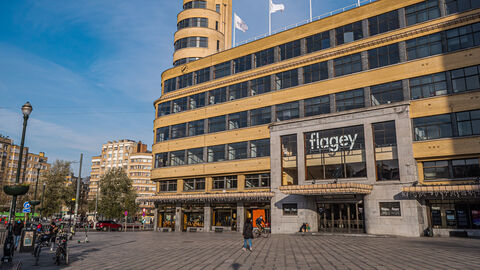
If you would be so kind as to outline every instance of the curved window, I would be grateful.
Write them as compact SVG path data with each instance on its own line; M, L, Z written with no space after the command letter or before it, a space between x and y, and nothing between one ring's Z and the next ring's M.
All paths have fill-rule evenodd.
M198 57L188 57L186 58L182 58L177 60L172 64L175 66L177 66L185 64L199 59Z
M194 8L206 8L206 1L193 0L195 1L191 1L184 4L183 7L184 10Z
M177 24L177 30L190 27L208 27L208 18L203 18L196 17L192 18L188 18L183 20L178 23Z
M177 40L174 44L175 51L183 48L194 47L198 47L207 48L208 46L208 38L206 37L188 37Z

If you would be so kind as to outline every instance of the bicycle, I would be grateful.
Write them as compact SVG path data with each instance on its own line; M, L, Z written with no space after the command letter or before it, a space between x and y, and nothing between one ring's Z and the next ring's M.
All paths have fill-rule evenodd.
M61 264L61 261L64 261L67 266L69 262L69 254L67 242L68 240L68 233L66 233L62 232L57 238L58 244L57 242L57 247L55 251L55 255L54 259L56 264L59 265Z
M48 247L51 240L51 234L41 233L40 234L37 238L35 244L35 246L33 254L35 258L35 264L37 267L39 259L42 247Z
M254 228L253 232L254 236L254 238L259 238L261 235L263 238L267 238L270 237L270 232L267 228L263 227L259 227L261 228Z

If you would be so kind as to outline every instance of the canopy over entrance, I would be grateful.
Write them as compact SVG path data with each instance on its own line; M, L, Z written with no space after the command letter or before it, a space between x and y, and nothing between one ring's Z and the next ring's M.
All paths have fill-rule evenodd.
M326 195L349 194L361 194L365 195L370 193L373 188L372 185L353 183L338 183L334 184L324 184L302 185L296 185L280 186L280 191L286 194L303 195Z
M206 193L198 194L182 194L162 195L143 197L136 200L143 202L157 202L164 203L187 202L226 202L249 201L268 201L274 196L274 192L243 192L239 193L222 193L204 194Z
M465 184L461 185L432 185L404 187L402 189L402 193L407 196L411 196L416 198L427 197L434 197L438 198L451 197L455 198L474 197L480 197L480 184Z

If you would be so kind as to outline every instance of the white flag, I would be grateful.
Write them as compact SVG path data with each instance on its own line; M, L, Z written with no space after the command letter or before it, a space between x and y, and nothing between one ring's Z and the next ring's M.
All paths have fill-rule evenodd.
M235 28L243 32L244 32L248 30L248 27L246 23L235 13L234 14L234 24Z
M271 1L273 0L269 0L269 3L270 13L275 13L277 11L284 11L284 7L285 8L283 4L275 4Z

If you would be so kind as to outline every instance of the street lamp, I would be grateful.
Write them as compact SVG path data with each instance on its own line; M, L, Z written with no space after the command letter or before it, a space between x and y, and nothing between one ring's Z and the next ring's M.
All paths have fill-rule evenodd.
M8 230L8 234L5 240L4 247L4 255L2 258L2 262L11 262L14 254L14 249L13 228L15 213L17 195L12 192L12 201L9 216L8 223L9 221ZM17 170L15 181L15 184L18 184L20 179L21 167L23 156L24 145L26 129L29 116L33 109L30 103L28 102L23 105L21 109L23 114L23 126L19 157L18 161Z
M34 200L29 203L31 204L33 209L32 212L32 217L35 218L35 214L36 204L37 206L40 202L37 199L37 193L39 177L41 168L42 168L42 164L43 160L42 158L39 159L39 163L37 166L37 174L35 187L34 196Z
M42 192L41 205L42 206L40 210L40 217L43 217L43 215L42 215L45 208L44 203L45 190L46 186L46 182L43 182L43 188Z

